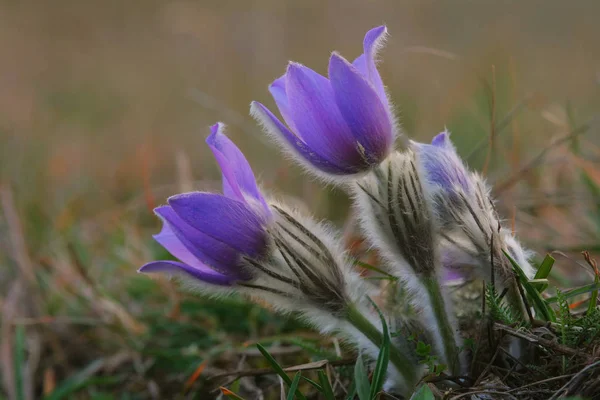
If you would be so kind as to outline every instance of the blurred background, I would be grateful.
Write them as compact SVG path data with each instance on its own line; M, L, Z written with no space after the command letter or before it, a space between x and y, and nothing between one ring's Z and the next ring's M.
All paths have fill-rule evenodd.
M352 237L347 198L332 188L325 190L284 158L247 115L252 99L273 105L266 86L284 72L288 60L298 61L325 75L330 51L337 50L350 60L362 53L362 37L369 28L385 23L391 35L381 55L380 71L408 136L425 142L447 126L460 152L474 169L484 172L493 184L501 212L522 240L541 255L554 250L562 272L554 278L566 285L589 281L590 275L579 253L584 249L596 254L600 251L600 45L600 3L593 1L397 1L353 0L153 1L24 1L0 1L0 281L2 380L5 398L136 398L215 398L203 376L238 368L241 354L247 365L261 365L260 356L243 345L255 341L292 344L292 362L308 360L329 346L292 318L275 317L265 309L234 299L219 303L189 295L170 282L136 275L138 266L166 255L150 238L160 227L151 210L172 194L190 190L219 190L220 173L204 141L209 125L221 120L229 125L229 135L245 153L265 188L307 205L317 216L332 219Z

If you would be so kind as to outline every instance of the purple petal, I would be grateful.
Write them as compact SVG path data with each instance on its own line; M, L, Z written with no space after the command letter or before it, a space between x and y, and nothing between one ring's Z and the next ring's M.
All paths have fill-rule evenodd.
M195 267L200 265L201 263L185 246L177 237L167 222L163 222L162 228L160 234L153 235L154 239L175 257L187 264Z
M221 242L225 243L243 253L252 256L263 256L267 244L264 226L266 222L264 217L260 216L243 203L224 196L210 193L194 192L173 196L168 199L169 204L177 214L181 218L192 227Z
M433 138L431 143L433 146L450 149L454 149L454 147L450 140L449 136L449 132L445 131L443 131L437 135Z
M335 164L331 161L309 148L303 140L292 132L267 108L262 104L258 102L252 102L251 107L251 113L276 139L281 141L300 158L306 161L318 169L327 173L338 175L345 175L355 173L352 169Z
M286 76L286 89L292 118L296 129L296 133L300 135L309 148L339 166L352 168L357 172L363 169L365 162L356 145L354 137L336 104L334 92L329 80L308 68L298 64L290 63Z
M389 104L383 83L376 66L375 60L376 58L377 52L382 46L386 36L387 36L387 28L384 26L379 26L368 31L364 37L363 46L364 54L358 57L353 63L353 64L369 82L373 85L386 109L389 109Z
M454 185L459 186L468 193L472 192L472 188L466 167L456 152L455 148L447 137L447 132L443 133L435 137L432 145L414 142L413 143L418 152L420 160L431 182L439 185L448 191L453 191Z
M443 278L442 278L444 282L461 280L465 278L465 273L457 269L449 268L444 268L443 271Z
M285 84L286 78L285 74L274 81L269 87L269 91L274 99L277 106L283 118L286 123L292 130L296 130L294 123L291 117Z
M211 127L211 134L206 141L213 153L221 169L223 176L223 191L226 196L246 203L244 193L248 194L261 203L266 211L269 211L266 203L257 186L255 177L249 164L243 154L235 144L222 132L224 127L220 122Z
M364 151L364 156L369 164L378 164L390 152L393 142L393 132L391 119L374 88L352 65L338 54L334 53L331 57L329 67L329 74L335 97L336 102L357 143Z
M206 264L221 272L229 274L236 274L242 276L243 274L239 266L239 254L234 248L192 227L176 214L174 210L169 206L160 206L153 211L163 220L163 231L154 238L169 251L174 256L178 258L182 261L194 267L198 264ZM176 236L172 238L167 237L167 242L162 235L166 229ZM190 262L189 254L196 259L196 262ZM178 241L180 246L173 242Z
M137 271L143 273L159 273L176 274L182 272L194 278L210 284L228 286L235 282L235 279L226 275L221 274L205 266L192 267L192 266L182 263L173 261L156 261L144 265Z

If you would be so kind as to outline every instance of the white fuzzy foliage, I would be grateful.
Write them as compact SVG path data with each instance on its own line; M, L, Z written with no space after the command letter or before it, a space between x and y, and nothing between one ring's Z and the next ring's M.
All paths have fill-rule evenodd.
M349 306L357 308L366 319L382 333L382 327L378 314L374 311L367 300L367 296L375 296L374 287L368 284L357 274L337 232L329 224L318 222L294 209L272 201L270 207L273 213L273 220L267 228L270 240L268 255L256 260L244 259L243 263L253 277L248 281L241 281L233 286L220 286L208 284L196 279L191 279L185 272L173 273L187 289L212 297L220 297L240 293L254 299L259 299L280 313L291 313L304 319L325 334L333 334L352 345L375 361L380 349L360 331L348 321L345 315L345 308ZM388 369L388 378L395 388L402 388L404 383L402 375L391 363Z
M434 197L436 204L435 208L439 219L443 220L441 233L442 238L441 247L445 257L458 267L467 267L479 277L487 281L491 280L492 263L498 283L502 286L513 276L511 265L503 254L503 250L508 252L523 269L527 276L533 277L535 272L529 261L532 253L524 249L508 229L502 227L502 222L495 209L489 187L482 176L475 173L470 173L469 178L472 193L467 193L463 187L456 185L451 190L452 194L448 195L447 191L441 187L437 187L437 193Z
M391 154L379 168L355 183L352 188L358 215L366 237L373 246L377 248L385 261L390 273L398 278L411 293L411 300L415 308L420 311L422 324L428 329L441 360L447 362L438 320L434 317L431 299L424 287L422 279L429 278L441 281L441 267L438 246L437 227L432 208L432 201L427 183L421 177L423 176L417 154L411 150ZM444 303L445 313L452 327L455 343L459 343L458 332L451 301L446 297Z

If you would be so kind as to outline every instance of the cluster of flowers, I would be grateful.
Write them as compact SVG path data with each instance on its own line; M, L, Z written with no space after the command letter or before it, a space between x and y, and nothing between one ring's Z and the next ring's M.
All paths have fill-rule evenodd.
M351 63L334 51L330 59L327 78L298 63L290 63L285 74L269 86L284 123L261 103L252 102L251 113L269 135L310 173L344 189L351 195L366 238L382 257L386 268L411 294L411 305L417 312L416 321L430 337L436 358L456 374L461 373L464 364L452 303L446 296L445 282L454 277L468 275L490 280L490 274L516 296L514 275L502 251L508 252L522 266L531 272L527 254L508 230L503 228L490 198L488 187L482 177L468 170L458 155L446 131L435 136L430 144L413 142L401 134L386 91L376 67L376 56L386 36L386 27L371 29L364 38L364 53ZM299 313L324 333L335 334L353 343L363 352L376 357L381 343L382 324L368 297L377 295L377 288L360 278L337 233L328 225L264 196L244 155L223 132L224 126L220 123L213 126L207 141L223 173L223 195L203 192L185 193L168 198L168 204L154 210L163 222L162 231L154 238L180 261L155 261L140 267L141 272L175 274L210 296L236 292L260 298L280 311ZM416 357L396 338L390 351L389 383L401 390L411 391L423 372ZM403 319L393 315L386 315L397 324Z

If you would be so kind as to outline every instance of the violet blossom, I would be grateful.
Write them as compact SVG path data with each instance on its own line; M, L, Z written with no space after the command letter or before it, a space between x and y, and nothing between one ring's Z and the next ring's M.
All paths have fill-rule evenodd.
M180 261L155 261L142 266L138 271L146 273L158 272L176 274L184 274L204 283L227 286L251 278L249 270L242 265L242 257L260 258L266 254L268 242L266 228L272 218L272 214L258 188L252 171L244 156L234 143L223 134L221 123L211 127L211 134L206 140L220 166L223 176L223 195L201 192L186 193L170 197L167 205L156 208L155 213L161 218L163 225L161 232L154 236L155 240Z
M266 129L270 135L310 170L326 176L350 175L364 172L376 166L387 157L393 148L396 132L395 118L382 81L376 67L375 57L385 38L387 32L384 25L368 31L363 41L364 53L351 63L335 52L331 55L327 78L298 63L290 62L285 74L270 85L269 89L284 120L285 124L260 102L251 103L251 113Z

